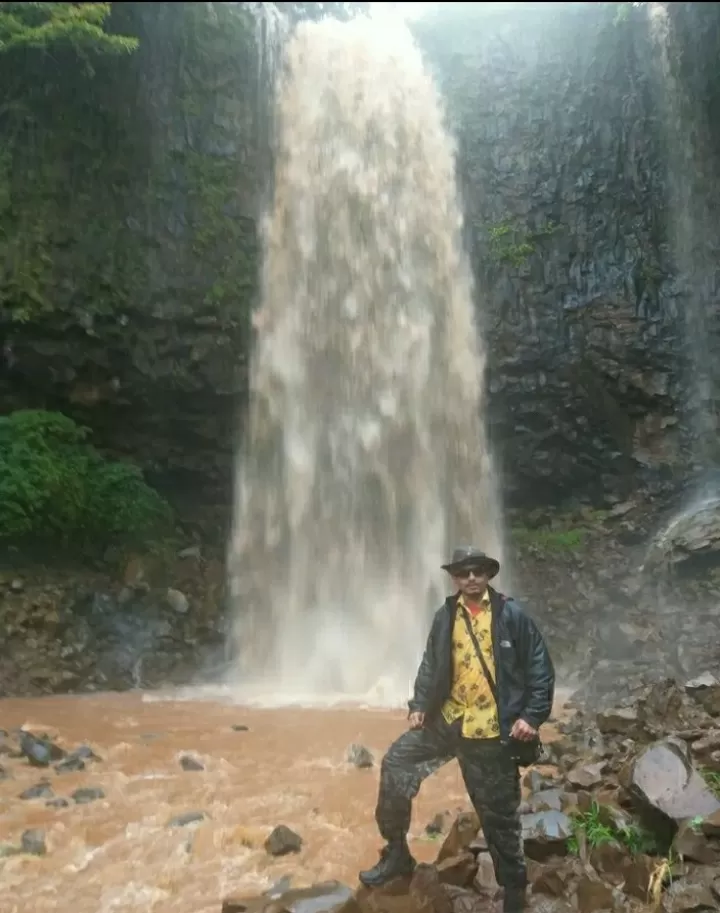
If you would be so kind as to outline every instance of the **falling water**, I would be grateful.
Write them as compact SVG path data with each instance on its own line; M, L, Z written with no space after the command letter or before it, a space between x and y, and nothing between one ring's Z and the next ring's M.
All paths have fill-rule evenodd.
M453 143L445 130L439 93L404 25L362 18L346 24L332 20L301 24L287 44L277 95L276 158L273 207L264 229L263 302L256 316L258 335L251 377L251 404L244 448L238 460L234 525L229 560L236 624L232 637L241 681L259 683L276 695L368 695L387 703L405 700L425 640L431 613L446 593L440 565L454 544L473 542L498 555L501 550L499 512L483 422L484 353L475 327L471 270L461 242L462 223L455 180Z
M717 230L717 202L716 183L705 123L697 101L685 88L676 71L677 52L673 50L667 3L652 3L647 5L651 34L656 51L657 83L668 178L668 231L670 247L677 273L677 281L684 321L688 387L687 408L691 416L693 441L692 456L696 469L706 472L716 466L720 457L719 442L720 376L712 345L713 317L720 295L720 236Z

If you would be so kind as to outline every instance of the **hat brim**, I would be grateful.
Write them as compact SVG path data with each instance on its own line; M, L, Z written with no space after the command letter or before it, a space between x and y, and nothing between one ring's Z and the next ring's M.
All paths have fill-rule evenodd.
M495 559L487 557L482 559L474 558L467 558L459 562L442 565L442 569L454 576L456 572L468 567L478 567L487 568L489 580L493 578L500 572L500 563Z

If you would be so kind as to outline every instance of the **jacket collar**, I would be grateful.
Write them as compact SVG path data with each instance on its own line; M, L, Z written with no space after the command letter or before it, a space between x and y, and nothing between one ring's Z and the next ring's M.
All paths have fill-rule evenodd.
M492 613L494 617L499 617L503 612L507 598L492 587L488 585L488 591L490 598L490 604ZM453 613L457 607L460 595L459 591L449 596L448 596L445 602L445 608L448 612Z

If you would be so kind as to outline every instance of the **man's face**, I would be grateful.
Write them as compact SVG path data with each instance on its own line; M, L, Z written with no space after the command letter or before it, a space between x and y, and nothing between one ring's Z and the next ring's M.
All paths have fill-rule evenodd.
M453 581L458 590L465 596L478 599L482 596L487 588L489 581L489 576L487 567L479 566L464 568L453 575Z

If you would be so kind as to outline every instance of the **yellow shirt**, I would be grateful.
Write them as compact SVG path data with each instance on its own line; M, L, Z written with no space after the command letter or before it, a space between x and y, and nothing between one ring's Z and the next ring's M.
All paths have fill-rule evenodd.
M445 721L451 723L462 717L462 737L476 739L490 739L499 738L500 733L497 707L463 618L463 612L468 616L489 671L495 681L495 671L492 640L490 598L487 590L481 601L482 609L473 616L460 596L452 636L453 681L450 696L443 706L442 711Z

